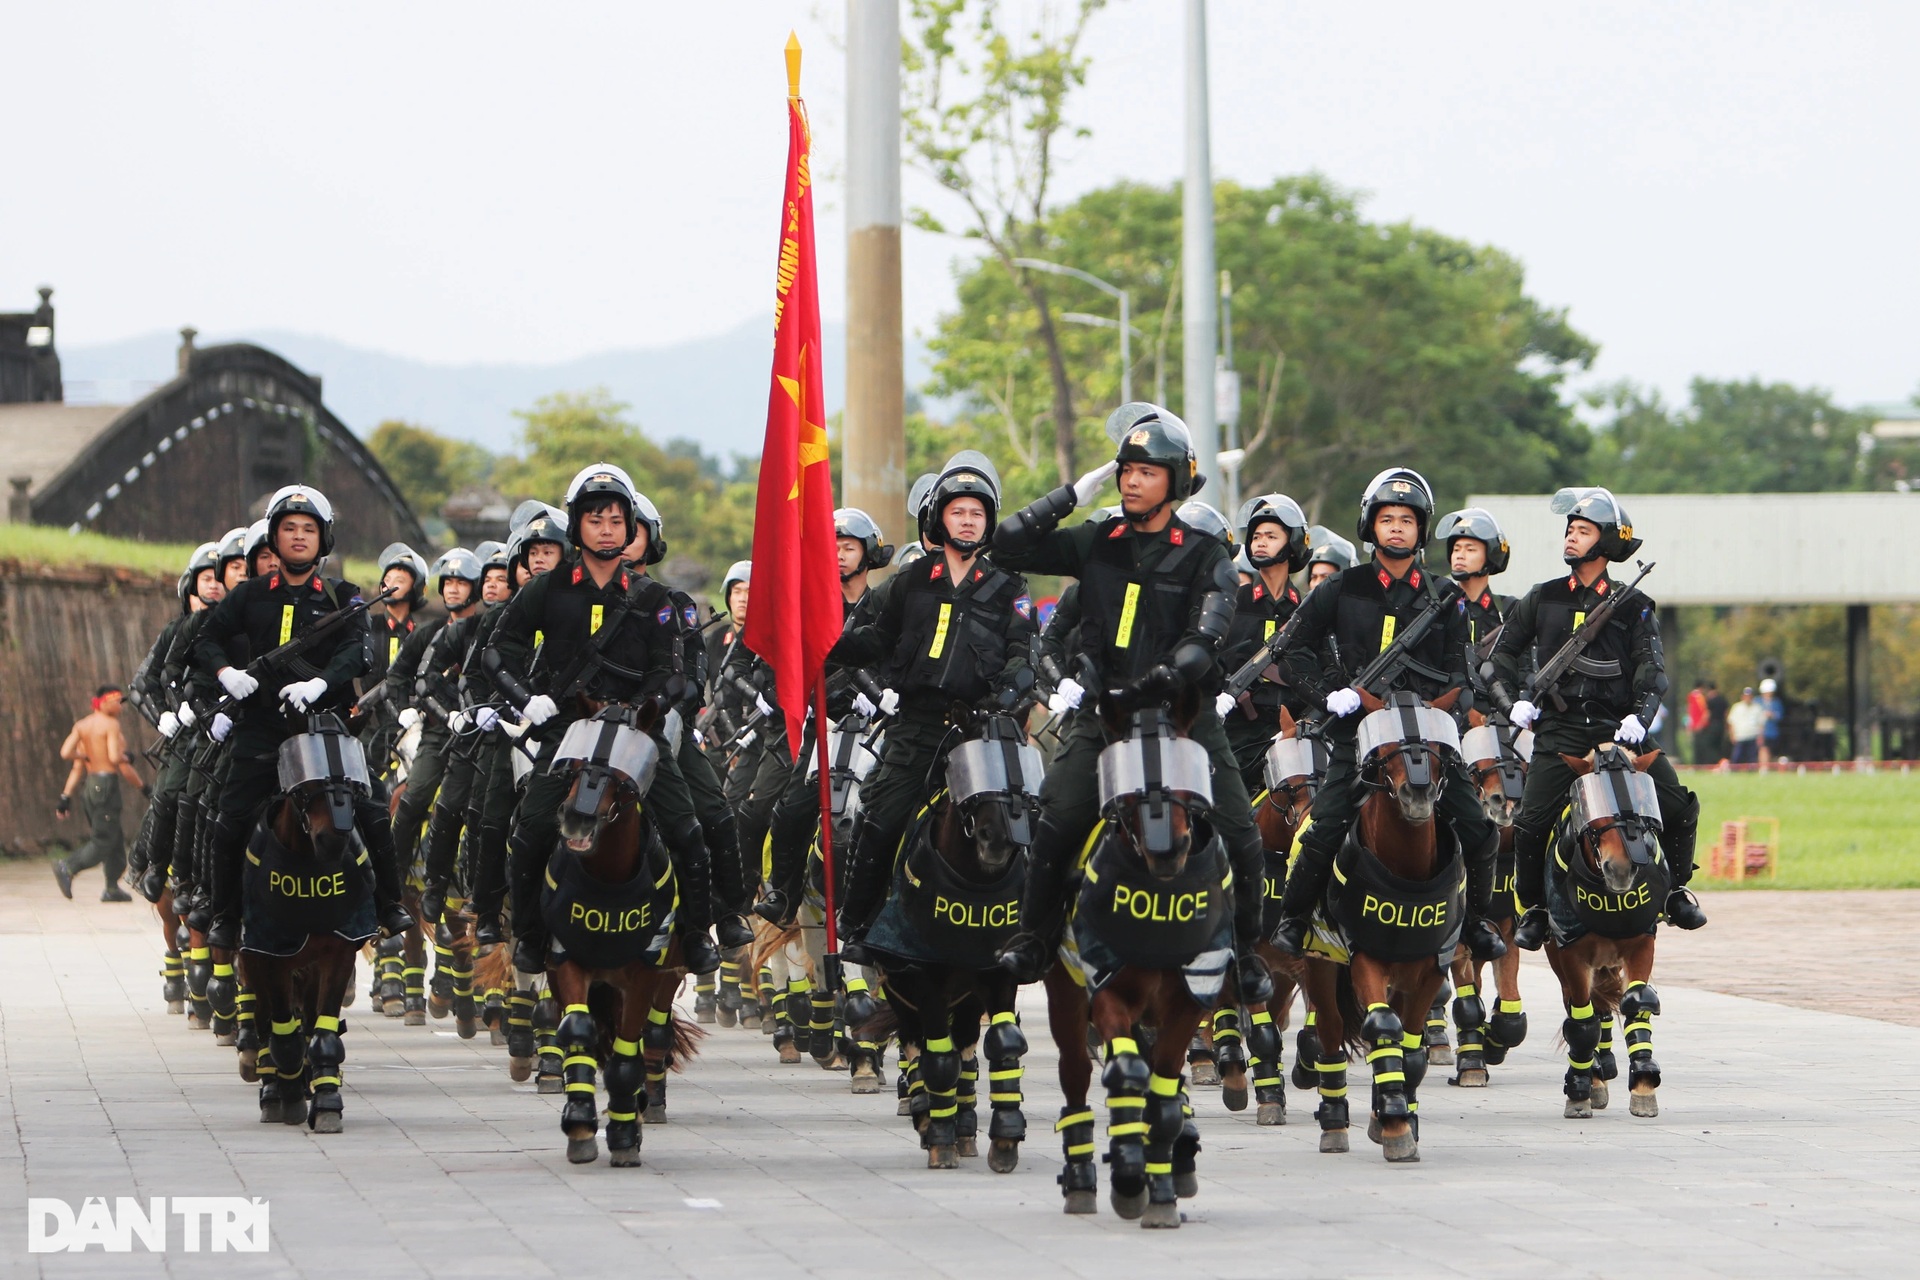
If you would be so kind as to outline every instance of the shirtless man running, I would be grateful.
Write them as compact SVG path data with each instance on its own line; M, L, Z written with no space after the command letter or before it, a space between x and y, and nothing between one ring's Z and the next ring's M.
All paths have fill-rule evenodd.
M56 806L56 816L65 821L70 815L74 789L81 788L81 806L90 828L89 838L76 853L53 864L54 875L64 896L71 898L73 876L103 862L107 885L100 899L105 902L130 902L130 897L118 884L125 870L125 847L121 823L121 778L146 793L148 789L133 766L120 721L123 693L118 685L104 685L93 696L93 712L77 721L59 750L61 758L74 764Z

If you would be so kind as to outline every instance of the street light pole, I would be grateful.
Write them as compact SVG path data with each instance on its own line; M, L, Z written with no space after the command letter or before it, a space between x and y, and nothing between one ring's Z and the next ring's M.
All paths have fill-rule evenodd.
M1185 32L1186 148L1182 218L1183 262L1183 415L1191 434L1199 468L1217 495L1220 478L1215 398L1216 330L1214 208L1210 160L1205 0L1187 0Z
M848 92L846 187L847 215L847 367L843 449L843 502L877 514L896 509L905 485L902 277L901 272L901 110L899 6L896 0L846 0Z
M1121 373L1121 404L1132 401L1130 297L1129 292L1080 269L1048 261L1029 258L1015 258L1014 264L1020 267L1073 278L1096 288L1118 300L1119 318Z

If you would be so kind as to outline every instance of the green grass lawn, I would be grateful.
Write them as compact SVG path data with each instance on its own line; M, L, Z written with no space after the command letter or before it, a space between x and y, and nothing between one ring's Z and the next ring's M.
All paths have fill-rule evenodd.
M87 532L72 534L54 527L0 523L0 559L12 559L35 565L100 565L121 566L175 577L183 570L194 547L115 538ZM364 587L378 578L370 561L348 560L343 568L337 557L328 564L329 574L343 574Z
M1746 880L1742 887L1793 889L1920 888L1920 772L1904 775L1892 770L1871 774L1718 774L1686 772L1681 779L1700 796L1702 807L1697 854L1700 868L1695 883L1706 888L1734 887L1734 882L1707 879L1707 869L1724 821L1742 817L1773 817L1781 822L1777 877Z

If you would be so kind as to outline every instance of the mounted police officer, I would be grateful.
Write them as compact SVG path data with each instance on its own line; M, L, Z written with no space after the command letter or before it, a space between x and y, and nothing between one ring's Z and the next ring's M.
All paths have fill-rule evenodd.
M1391 467L1374 478L1363 492L1356 535L1374 546L1373 559L1332 576L1306 596L1296 632L1285 650L1294 684L1330 712L1328 773L1314 799L1312 818L1286 882L1273 944L1292 955L1303 951L1310 918L1325 891L1331 868L1356 812L1356 743L1361 697L1348 682L1393 641L1394 635L1431 608L1443 611L1381 695L1409 689L1427 703L1466 685L1466 612L1451 586L1434 581L1418 564L1435 506L1429 486L1416 471ZM1486 817L1461 761L1454 758L1438 804L1439 815L1450 824L1466 866L1468 922L1461 936L1477 959L1493 959L1505 953L1505 944L1485 917L1491 898L1499 834Z
M1467 508L1448 513L1436 523L1432 539L1444 548L1452 578L1460 588L1466 608L1467 625L1468 669L1475 693L1475 701L1483 711L1490 711L1487 682L1480 670L1491 651L1493 640L1516 599L1491 592L1490 577L1505 572L1510 561L1510 547L1494 515L1482 508Z
M1534 727L1535 749L1515 827L1516 894L1525 913L1514 934L1519 946L1537 950L1548 934L1548 914L1544 905L1544 863L1554 824L1567 799L1573 776L1560 755L1585 756L1607 740L1645 751L1656 748L1647 733L1668 686L1655 603L1638 590L1615 611L1554 691L1565 705L1536 705L1523 668L1529 656L1544 664L1582 627L1590 610L1624 588L1607 573L1607 564L1628 561L1642 545L1618 500L1605 488L1561 489L1551 507L1567 520L1562 552L1570 574L1536 585L1510 611L1493 654L1496 704L1510 704L1509 719L1518 728ZM1707 920L1686 885L1692 873L1699 800L1680 781L1664 752L1647 771L1653 779L1661 810L1660 842L1673 883L1665 907L1667 921L1684 929L1700 928Z
M452 739L448 719L458 708L456 682L465 640L480 609L480 564L469 549L457 546L440 555L429 573L449 617L420 626L402 645L386 676L387 702L400 710L399 725L404 730L417 721L423 725L393 821L395 844L407 869L417 868L420 841L445 778Z
M597 463L580 470L568 488L566 509L568 538L579 556L527 583L503 611L482 661L521 719L532 725L541 760L519 803L508 853L516 967L533 973L544 970L549 943L539 900L542 876L558 842L558 808L571 786L569 777L546 770L566 728L584 715L581 698L638 704L656 696L664 707L678 699L681 686L679 630L666 587L651 579L634 575L621 565L638 526L639 493L625 472L612 464ZM676 925L687 967L695 973L712 972L721 962L711 937L708 853L672 743L665 741L664 722L653 730L660 761L644 801L673 860L681 889Z
M846 899L840 914L840 932L851 943L842 950L851 963L872 964L860 943L884 897L910 816L929 798L929 784L949 733L949 711L954 703L976 704L1008 686L1014 672L1026 667L1033 629L1031 596L1021 575L997 567L984 552L1001 506L998 474L984 455L968 449L951 457L929 491L924 535L940 550L892 576L872 617L854 619L829 655L853 667L875 668L886 695L877 711L898 711L888 723L882 762L860 791L864 822L851 853Z
M1249 499L1235 516L1244 552L1257 577L1239 587L1232 624L1218 666L1230 675L1282 629L1298 608L1301 598L1289 577L1305 566L1311 553L1306 517L1296 502L1285 494L1271 493ZM1284 705L1297 717L1308 708L1305 697L1263 675L1237 702L1222 692L1216 704L1249 794L1262 790L1265 755L1279 729L1279 711Z
M1229 628L1237 582L1229 555L1218 540L1195 533L1176 515L1176 507L1198 488L1197 461L1185 423L1160 406L1135 402L1117 409L1107 428L1118 444L1114 460L1071 485L1058 488L1002 522L994 536L994 558L1004 568L1074 576L1080 580L1080 650L1100 688L1123 689L1171 677L1195 683L1205 680ZM1099 817L1096 761L1107 743L1097 716L1076 716L1048 770L1021 912L1022 929L1000 953L1000 964L1023 981L1038 981L1051 965L1064 920L1067 881L1077 856ZM1256 954L1262 913L1263 853L1245 790L1217 714L1208 701L1189 730L1212 758L1213 808L1208 816L1232 863L1240 996L1249 1001L1265 1000L1272 992L1271 977ZM1117 471L1122 514L1064 530L1056 525L1077 506L1088 503Z
M427 562L407 544L396 541L383 550L379 563L382 589L393 588L399 592L382 605L383 613L371 623L370 668L362 683L381 692L361 713L360 737L376 787L384 794L385 776L391 769L394 742L399 733L398 715L406 704L394 705L388 701L386 679L406 640L418 629L417 611L424 607L428 578Z
M1308 530L1308 541L1311 547L1307 562L1306 590L1310 592L1324 581L1353 567L1359 561L1355 545L1325 526L1315 525Z
M243 640L255 659L303 635L317 619L359 600L359 590L351 583L323 578L317 570L334 545L334 519L330 503L317 489L293 484L274 493L266 510L266 541L279 562L273 574L244 581L210 611L196 641L197 664L214 675L239 708L228 742L231 762L218 798L218 813L212 836L213 916L208 945L229 950L239 943L241 873L246 844L262 811L278 791L277 760L279 745L296 732L283 707L300 714L321 711L345 712L351 700L352 681L366 670L369 629L364 614L322 639L301 657L320 674L270 690L231 659L229 645ZM387 812L369 794L355 794L355 822L372 864L376 914L382 934L402 933L414 923L400 902L400 876Z
M825 730L809 719L800 751L786 774L786 785L774 807L769 828L770 890L754 908L755 913L775 923L789 922L799 904L808 848L821 818L818 780L807 777L814 753L815 734ZM894 547L886 543L878 524L859 508L842 508L833 512L843 599L843 630L874 601L869 585L870 572L887 567L893 561ZM853 708L854 692L849 673L830 660L827 672L826 703L829 720L839 720Z

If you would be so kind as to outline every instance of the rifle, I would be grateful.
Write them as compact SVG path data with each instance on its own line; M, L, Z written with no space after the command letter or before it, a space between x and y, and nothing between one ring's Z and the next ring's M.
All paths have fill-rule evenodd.
M160 717L152 709L148 700L138 687L128 689L125 700L136 708L158 735ZM159 768L167 740L164 735L159 735L142 749L142 754L154 768Z
M1442 612L1458 598L1459 592L1456 585L1448 581L1438 598L1434 600L1404 628L1398 630L1394 640L1375 657L1351 682L1352 687L1363 690L1378 698L1384 698L1392 683L1409 662L1411 649L1418 644L1439 620ZM1329 717L1323 710L1307 717L1303 730L1309 736L1319 731Z
M1604 599L1589 612L1584 622L1550 658L1540 664L1529 684L1536 704L1541 696L1550 699L1556 711L1565 711L1567 705L1557 686L1624 602L1634 594L1639 584L1655 567L1655 563L1637 562L1640 572L1626 587Z
M1266 670L1277 662L1284 648L1295 632L1303 616L1303 611L1297 608L1286 623L1271 637L1266 640L1227 680L1223 690L1237 701L1247 693Z
M269 676L285 674L310 679L322 674L320 670L303 661L301 655L319 639L399 593L399 587L388 587L375 597L348 604L318 618L306 632L289 640L250 662L242 669L265 689ZM204 719L209 726L215 716L229 711L236 702L231 695L224 693Z

